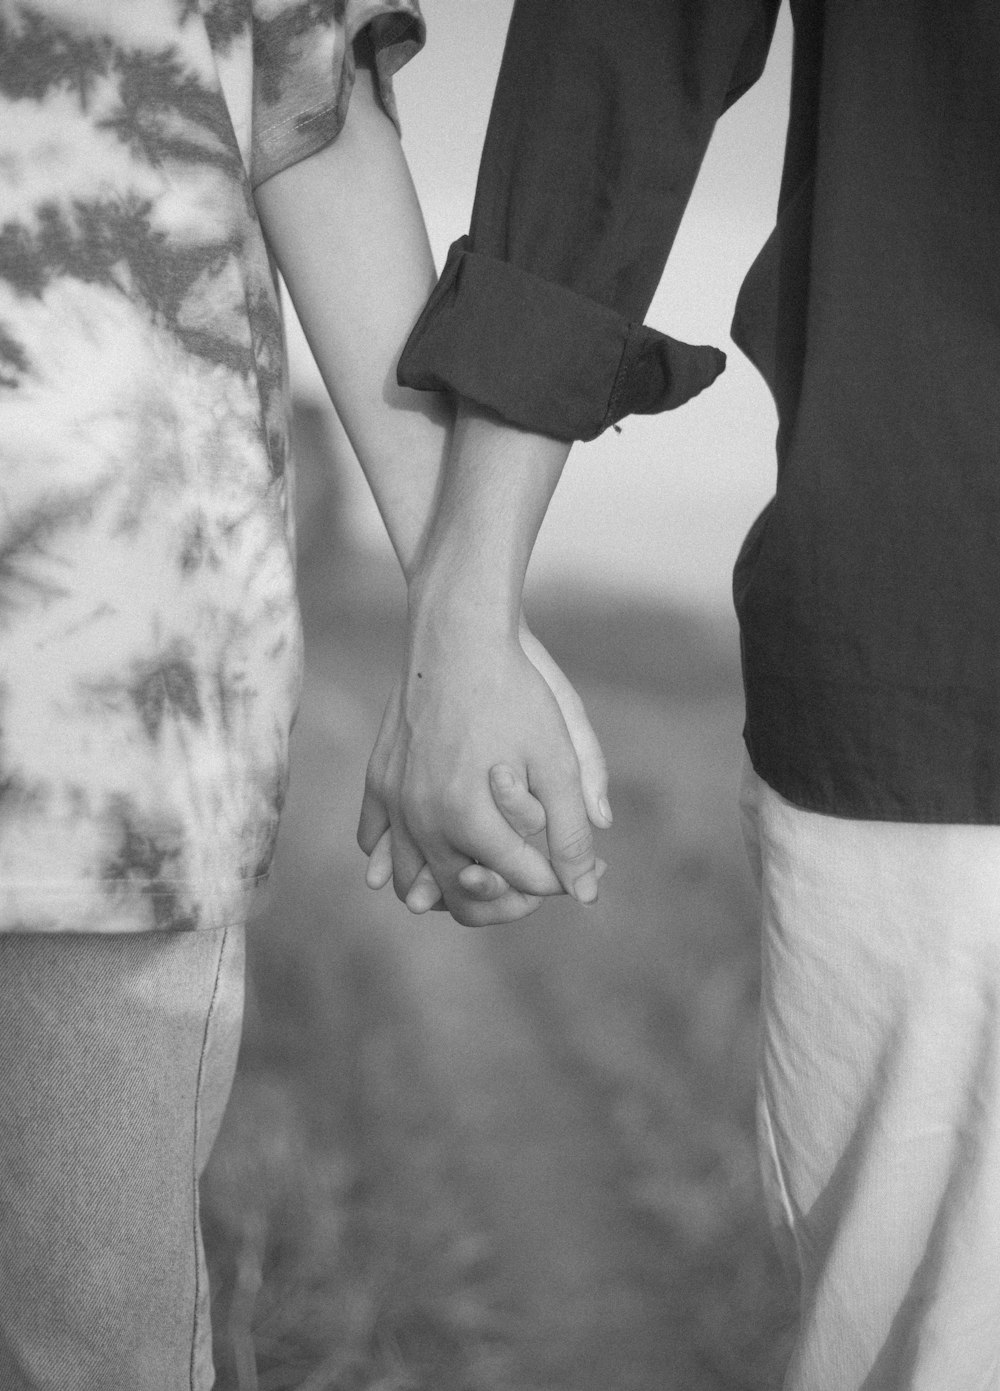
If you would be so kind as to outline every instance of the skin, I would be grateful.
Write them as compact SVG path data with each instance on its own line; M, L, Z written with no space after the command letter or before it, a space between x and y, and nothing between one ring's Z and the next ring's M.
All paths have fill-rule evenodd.
M460 921L478 924L515 919L535 910L542 896L573 890L581 901L593 900L597 870L589 824L608 826L606 771L598 742L573 687L523 621L519 600L497 628L496 590L476 582L474 565L453 569L453 528L465 522L461 459L451 468L453 415L445 399L396 385L397 357L437 277L416 195L395 128L380 105L370 52L361 44L356 84L343 129L332 144L267 180L255 193L260 220L333 402L369 482L409 587L411 626L403 674L389 701L370 764L359 830L372 888L392 880L397 894L416 913L443 904ZM510 538L529 526L538 498L521 487L521 512L486 514L504 488L499 477L493 493L483 498L469 533L510 576L510 559L522 556ZM519 731L540 720L544 757L531 757ZM546 817L551 860L526 841ZM476 719L476 698L495 714L485 726ZM424 565L432 533L436 535L436 564ZM456 801L441 792L453 779L462 790ZM509 720L502 726L495 716L510 695ZM450 594L450 581L462 573L468 581L460 591ZM537 475L543 490L556 480L547 472ZM443 505L448 525L436 522Z
M570 730L579 764L584 798L590 820L598 828L611 825L611 809L601 790L607 783L602 751L590 728L581 701L538 640L523 624L518 635L522 648L558 697L560 708ZM503 762L491 768L488 776L492 799L514 831L525 840L540 835L547 827L546 809L529 790L524 773ZM499 898L507 887L505 879L485 865L473 863L460 869L457 880L469 894L488 902ZM407 906L414 912L426 911L440 901L440 890L429 867L424 865L406 897ZM385 830L370 858L368 881L375 888L387 883L392 876L391 831ZM606 869L605 861L596 859L596 876L599 881Z
M359 829L361 846L373 849L388 827L393 874L398 885L413 884L425 861L454 917L471 925L511 921L534 910L552 872L563 890L586 904L597 899L598 866L591 827L611 824L605 792L590 806L586 754L581 757L568 732L565 713L519 639L523 583L534 540L567 457L569 445L519 430L472 406L461 406L429 534L409 583L409 634L401 679L373 751ZM519 824L537 826L544 817L549 861L503 815L504 798L517 798ZM511 886L508 893L469 908L469 884L497 887L488 870ZM502 769L513 779L497 788Z

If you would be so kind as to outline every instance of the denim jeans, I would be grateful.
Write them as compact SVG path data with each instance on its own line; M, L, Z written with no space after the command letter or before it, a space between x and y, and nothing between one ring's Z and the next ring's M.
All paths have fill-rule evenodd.
M207 1277L199 1227L198 1180L218 1130L234 1075L242 1018L244 938L242 926L212 932L109 935L9 935L0 937L0 1386L5 1391L206 1391L213 1385Z

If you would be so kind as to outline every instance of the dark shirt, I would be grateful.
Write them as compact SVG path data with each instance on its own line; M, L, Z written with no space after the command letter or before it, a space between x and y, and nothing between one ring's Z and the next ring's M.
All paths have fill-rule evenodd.
M747 536L734 573L747 703L746 742L756 770L772 787L800 806L857 818L1000 823L1000 3L981 0L792 0L795 39L790 119L776 227L746 277L736 308L732 337L762 373L779 407L777 494ZM470 235L458 243L405 352L399 377L410 386L451 389L526 427L564 439L589 439L627 413L675 407L711 382L725 363L717 349L688 347L642 326L716 120L760 76L780 0L516 0L484 151Z

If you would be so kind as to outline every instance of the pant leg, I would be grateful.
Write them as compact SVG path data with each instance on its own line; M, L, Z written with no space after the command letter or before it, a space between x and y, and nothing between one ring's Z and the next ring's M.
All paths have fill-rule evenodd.
M759 1126L762 1172L779 1238L798 1276L802 1302L799 1334L785 1391L996 1391L1000 1386L1000 828L858 822L816 815L790 805L750 773L743 793L749 846L760 876L763 924L762 1040L759 1085Z
M7 1391L203 1391L213 1386L207 1281L198 1217L198 1179L218 1130L235 1071L242 1015L244 930L235 927L210 933L0 937L0 1385Z

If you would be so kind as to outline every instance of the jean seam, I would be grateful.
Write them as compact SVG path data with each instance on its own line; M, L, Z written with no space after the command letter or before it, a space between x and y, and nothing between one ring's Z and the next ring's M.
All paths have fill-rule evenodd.
M199 1239L200 1235L198 1152L200 1133L201 1093L210 1030L218 997L226 944L229 930L228 926L223 929L210 1002L206 1016L199 1059L195 1092L192 1156L192 1220L194 1263L194 1292L189 1379L191 1391L196 1391L195 1378L199 1325L200 1285Z

